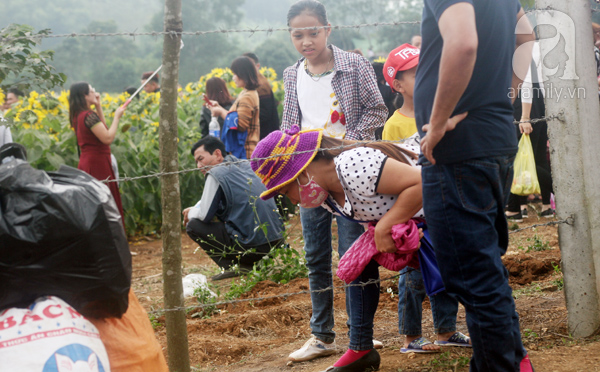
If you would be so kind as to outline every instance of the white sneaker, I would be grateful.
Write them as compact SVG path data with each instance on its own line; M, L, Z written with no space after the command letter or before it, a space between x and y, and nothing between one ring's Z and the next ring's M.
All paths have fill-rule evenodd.
M289 355L288 360L295 362L306 361L311 360L318 357L326 356L334 354L337 350L335 341L329 344L327 344L312 335L310 339L299 349L293 352Z
M375 339L373 339L374 350L375 349L382 349L384 346L382 342Z

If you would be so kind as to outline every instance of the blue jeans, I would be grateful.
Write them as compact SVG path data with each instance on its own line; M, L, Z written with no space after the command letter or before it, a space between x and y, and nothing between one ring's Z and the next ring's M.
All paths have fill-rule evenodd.
M498 156L470 160L458 163L433 165L427 161L422 165L423 197L424 209L437 260L443 264L439 267L447 292L458 299L466 309L467 323L473 346L473 354L470 365L470 372L491 371L519 371L519 364L525 353L521 340L518 317L508 280L508 273L501 260L508 246L508 231L504 208L512 181L514 156Z
M406 267L399 272L401 274L398 285L398 305L399 333L403 335L414 336L422 335L422 303L425 298L426 293L422 275L420 271L410 267ZM456 319L458 308L458 301L449 295L445 290L433 296L429 297L431 306L434 326L434 330L436 334L452 332L456 331Z
M312 334L322 341L329 343L335 341L334 323L333 290L328 290L321 292L312 292L333 286L332 261L332 240L331 227L333 215L323 208L319 207L310 209L300 208L300 214L303 232L306 263L309 270L309 284L311 292L312 312L310 323ZM346 287L346 309L349 319L347 324L350 330L350 348L354 350L368 350L373 348L372 340L373 334L373 319L379 300L379 283L361 287ZM336 217L338 229L338 251L340 259L353 243L364 231L363 226L340 217ZM379 278L378 265L375 261L371 261L360 276L351 285Z

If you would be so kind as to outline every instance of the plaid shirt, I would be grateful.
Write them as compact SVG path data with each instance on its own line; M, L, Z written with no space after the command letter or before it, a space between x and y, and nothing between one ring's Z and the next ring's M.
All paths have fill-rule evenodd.
M346 133L345 138L351 140L373 140L375 128L384 126L388 111L377 85L374 70L367 59L357 54L344 51L330 44L330 47L334 54L334 75L332 79L332 88L341 106L346 119ZM297 92L297 74L305 58L301 58L296 64L285 69L283 78L285 94L283 114L281 126L282 131L288 129L295 124L301 127L301 115Z

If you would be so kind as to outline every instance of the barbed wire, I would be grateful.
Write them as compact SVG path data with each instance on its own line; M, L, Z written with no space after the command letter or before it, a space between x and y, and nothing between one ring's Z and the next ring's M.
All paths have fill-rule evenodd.
M344 290L350 287L365 287L369 285L376 284L396 279L401 276L409 273L415 269L410 268L406 272L382 279L373 279L363 282L355 284L345 284L338 286L333 285L317 290L306 290L295 292L290 292L277 295L268 296L224 301L195 305L153 310L148 312L150 314L160 314L168 312L185 311L187 312L191 310L209 307L240 303L253 302L258 302L278 298L285 298L299 295L315 293L321 293L329 291Z
M517 125L520 123L529 123L533 124L544 121L549 121L557 119L562 120L564 119L564 115L561 111L561 113L554 115L534 119L518 121L519 120L513 120L513 124ZM20 122L11 122L3 116L3 112L0 112L0 124L10 128L19 126Z
M291 156L314 152L316 150L304 150L285 154L275 154L268 157L247 159L242 159L235 161L225 162L215 165L184 169L176 171L166 172L159 172L146 175L130 177L123 177L118 179L106 180L102 180L103 183L136 181L137 180L173 175L183 174L198 171L208 171L216 167L234 165L253 161L268 160L285 156ZM317 151L342 150L348 148L367 145L367 144L378 143L403 143L407 141L405 139L401 140L382 140L362 141L350 144L346 144L331 148L323 149L317 149ZM529 122L533 124L543 121L549 121L557 119L561 119L561 114L520 122ZM519 125L519 120L514 122Z
M0 42L9 42L33 39L39 40L57 38L67 38L86 37L90 38L107 37L131 37L134 39L139 36L151 36L155 37L168 35L172 37L183 36L200 36L216 34L243 33L247 33L251 36L256 33L263 32L270 34L277 32L290 32L294 30L308 30L329 29L333 30L352 29L359 29L369 27L377 27L407 25L421 25L421 20L413 21L378 22L347 25L317 26L300 28L280 27L229 29L223 29L187 31L154 31L142 32L130 31L107 33L85 33L43 34L35 34L26 36L12 37L6 37L0 36ZM536 13L540 9L533 9L525 12L525 14ZM600 12L600 8L591 8L592 13ZM552 8L547 8L546 10L552 10Z
M523 231L540 227L550 226L555 225L564 224L573 225L574 223L574 216L572 215L567 218L562 220L552 221L545 223L535 224L528 226L509 231L509 234L517 233Z
M289 297L314 293L320 293L330 291L340 291L350 287L364 287L372 284L376 284L396 279L414 270L415 269L411 269L406 272L382 279L372 279L368 281L355 284L344 284L341 286L332 285L322 289L316 290L305 290L294 292L288 292L276 295L223 301L186 306L177 307L165 309L158 309L150 311L147 313L156 315L171 312L183 311L187 312L208 307L213 307L225 305L252 302L258 302L280 298L286 299ZM520 232L529 229L560 224L564 223L569 224L573 224L574 220L574 216L571 216L565 220L553 221L541 224L535 224L515 230L509 232L509 234Z
M187 31L150 31L144 32L130 31L107 33L75 33L51 34L35 34L26 36L12 37L4 37L0 36L0 42L9 42L22 40L35 39L40 40L44 39L86 37L92 38L105 37L130 37L135 38L139 36L151 36L155 37L168 35L173 37L182 36L199 36L215 34L240 33L247 33L251 36L256 33L263 32L270 34L277 32L290 32L293 30L307 30L330 29L334 30L349 29L357 29L369 27L377 27L407 25L417 25L421 24L421 20L416 20L412 21L379 22L348 25L319 26L299 28L283 27L250 28L234 29L223 29ZM533 9L525 12L525 14L536 13L540 9ZM600 8L591 8L592 13L600 12ZM543 10L553 10L549 7Z
M405 138L401 140L381 140L361 141L324 149L317 149L305 150L288 153L270 155L270 156L261 158L241 159L234 161L223 162L218 164L194 168L184 169L176 171L155 173L151 174L134 177L125 177L117 179L106 180L102 180L103 183L120 182L125 182L143 179L159 177L164 176L181 174L198 171L208 171L214 168L224 166L228 166L256 161L273 159L281 157L298 155L306 153L312 153L315 151L319 151L319 152L343 149L362 146L374 143L403 143L407 141Z
M177 171L165 172L157 172L139 176L127 177L121 177L117 179L109 179L101 180L102 183L123 182L127 182L141 180L151 178L158 178L164 176L176 175L199 171L208 171L216 167L234 165L253 161L268 160L280 157L298 155L309 152L311 153L316 150L304 150L285 154L275 154L268 157L247 159L240 159L236 161L225 162L215 165L183 169ZM393 143L397 144L407 142L404 138L403 140L381 140L361 141L350 144L346 144L331 148L325 149L317 149L317 151L340 150L348 148L362 146L374 143ZM516 124L528 122L533 124L544 121L559 120L563 120L563 113L558 113L560 114L535 119L520 121L514 120L513 123ZM0 118L0 125L4 125L10 127L16 126L16 123L1 123L1 116Z
M545 117L527 120L515 120L512 122L516 125L517 125L521 123L529 123L533 124L545 121L558 120L563 121L564 119L564 114L562 111L558 114Z
M183 311L187 312L208 307L213 307L225 305L252 302L258 302L280 298L286 299L289 297L314 293L320 293L330 291L340 291L350 287L365 287L369 285L376 284L396 279L416 269L409 268L405 273L401 273L382 279L372 279L365 282L354 284L345 284L338 286L333 285L317 290L305 290L294 292L288 292L276 295L232 300L207 303L163 309L158 309L150 311L147 313L157 315L172 312ZM510 234L515 233L530 229L547 226L551 226L565 223L572 225L574 222L574 216L571 216L566 219L539 224L535 224L508 232Z
M76 33L54 34L39 34L27 36L11 37L0 37L0 42L9 42L33 38L38 39L64 38L87 37L91 38L104 37L127 37L152 36L156 37L168 35L173 37L182 36L199 36L215 34L240 33L248 33L252 35L256 33L263 32L269 34L282 31L289 32L297 30L307 30L330 29L334 30L349 29L357 29L369 27L397 26L402 25L416 25L421 23L420 19L413 21L379 22L348 25L317 26L300 28L282 27L278 28L274 27L261 28L221 29L203 31L199 30L195 31L161 31L139 32L90 33Z
M343 25L321 26L298 28L284 27L280 27L229 29L220 29L201 31L203 30L189 31L155 31L141 32L131 31L107 33L77 33L51 34L36 34L27 36L11 37L0 37L0 42L9 42L23 40L27 40L32 38L40 40L44 39L86 37L92 38L105 37L130 37L135 38L139 36L151 36L155 37L169 35L173 37L182 36L199 36L215 34L242 33L247 33L251 36L256 33L263 32L270 34L277 32L290 32L293 30L307 30L330 29L334 30L349 29L357 29L369 27L377 27L407 25L417 25L421 24L421 20L407 21L383 22L365 23L349 25ZM524 14L535 13L539 10L535 9L526 11ZM592 13L600 12L600 8L591 8Z

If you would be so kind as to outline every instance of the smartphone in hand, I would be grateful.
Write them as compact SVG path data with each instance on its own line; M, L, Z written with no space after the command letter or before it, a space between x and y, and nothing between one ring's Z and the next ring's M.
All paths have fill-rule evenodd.
M210 106L214 106L213 105L207 97L206 94L203 94L203 99L207 106L212 107Z

